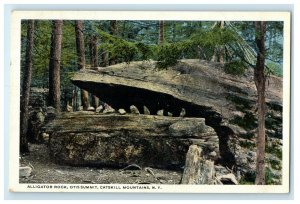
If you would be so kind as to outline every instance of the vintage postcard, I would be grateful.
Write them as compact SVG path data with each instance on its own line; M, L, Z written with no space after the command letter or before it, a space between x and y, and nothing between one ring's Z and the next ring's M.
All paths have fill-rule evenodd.
M161 193L289 193L290 117L290 12L214 12L132 11L12 11L11 18L10 114L9 191L14 192L134 192Z

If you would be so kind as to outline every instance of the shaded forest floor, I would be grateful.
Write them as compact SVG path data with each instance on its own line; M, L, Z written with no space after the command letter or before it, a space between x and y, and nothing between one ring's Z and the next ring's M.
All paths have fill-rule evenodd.
M58 165L50 160L48 147L44 144L30 144L30 154L20 158L20 162L21 166L31 166L33 169L31 176L20 178L20 183L37 183L60 184L149 184L179 184L183 172L177 171L166 170L151 168L144 168L135 170L130 168L126 169L118 169L95 167L75 167Z

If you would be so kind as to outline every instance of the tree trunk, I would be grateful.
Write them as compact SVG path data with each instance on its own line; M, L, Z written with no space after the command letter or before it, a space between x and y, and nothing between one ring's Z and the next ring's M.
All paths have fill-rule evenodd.
M202 148L197 145L191 145L186 155L185 167L184 170L181 181L181 184L213 184L214 180L215 170L213 161L205 160L202 156Z
M191 145L189 148L188 153L187 151L185 166L184 171L182 177L181 183L184 184L197 184L197 181L201 175L201 170L200 172L202 157L201 159L202 148L197 146L198 145Z
M224 59L225 51L224 47L226 46L222 45L220 47L220 53L219 57L220 55L219 59L220 63L224 64ZM224 27L225 21L221 21L220 28L223 29L224 29Z
M104 49L103 51L102 49L101 60L100 66L102 67L106 67L107 65L107 53Z
M216 62L217 60L217 47L215 47L214 50L213 55L211 60L212 62Z
M114 20L110 21L110 23L111 35L116 36L117 32L117 21L115 20ZM110 63L108 64L112 65L116 64L116 60L115 53L112 53L112 56L110 58Z
M23 153L28 153L29 151L27 139L28 125L28 119L29 115L28 110L29 101L30 93L30 88L32 75L33 55L34 33L34 20L29 20L27 24L27 37L26 54L26 58L23 82L22 85L22 93L20 103L21 101L20 108L20 152Z
M254 78L257 91L258 95L258 122L257 145L257 155L256 174L256 178L255 183L258 185L264 185L265 183L265 126L265 111L266 113L265 106L265 76L264 72L265 62L265 39L266 25L264 21L260 22L255 22L255 28L256 32L255 39L258 50L257 58L256 67L254 71Z
M90 42L90 63L92 67L98 67L98 57L97 42L97 36L93 35L92 37L91 35Z
M62 32L63 21L61 20L55 20L54 22L53 20L51 39L50 59L49 66L49 100L50 104L49 105L54 107L58 113L61 111L61 103L60 99L61 95L60 86L60 72L61 54Z
M91 67L98 67L98 57L97 42L97 38L94 34L92 37L91 35L90 42L90 59ZM95 108L96 109L99 105L99 98L97 96L93 95L92 102L93 102L92 104Z
M75 25L76 41L77 59L77 65L79 70L84 69L85 69L85 49L84 45L83 26L83 21L79 20L76 20ZM83 110L87 110L89 106L88 97L88 92L82 89L81 90L81 98L83 109Z
M158 44L160 45L164 43L164 21L159 21L159 37Z

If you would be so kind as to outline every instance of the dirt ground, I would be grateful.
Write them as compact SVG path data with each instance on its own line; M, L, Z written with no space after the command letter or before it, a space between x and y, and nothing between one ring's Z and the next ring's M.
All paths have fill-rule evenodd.
M30 149L31 153L28 155L20 157L20 166L29 166L33 169L31 175L28 177L24 177L20 178L20 183L33 183L62 184L179 184L182 174L180 171L176 171L157 169L146 167L139 169L138 167L130 166L126 167L123 169L114 169L102 167L75 167L58 165L51 161L49 156L48 147L44 144L30 144Z

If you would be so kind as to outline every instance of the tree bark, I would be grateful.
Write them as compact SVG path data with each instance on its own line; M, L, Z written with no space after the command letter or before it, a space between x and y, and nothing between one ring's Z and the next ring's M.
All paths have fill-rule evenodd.
M85 69L85 49L84 45L83 26L83 21L79 20L76 20L75 25L76 41L77 59L77 65L79 70L84 69ZM88 97L88 92L82 89L81 90L81 98L83 109L83 110L87 110L89 106Z
M23 82L22 85L22 93L20 103L21 101L20 108L20 152L23 153L29 153L28 143L27 139L29 112L28 114L28 109L30 93L30 88L32 75L33 57L34 32L34 20L28 20L27 25L27 37L26 54L26 58Z
M225 49L223 48L226 46L222 45L220 47L220 52L219 59L220 63L224 64ZM221 21L220 26L221 29L225 29L224 28L225 21Z
M217 47L215 47L214 50L213 55L211 60L212 62L216 62L217 60Z
M201 175L201 167L202 157L201 159L202 148L197 146L198 145L191 145L187 153L186 158L184 171L182 177L181 183L184 184L197 184L198 182L198 180Z
M160 45L164 43L164 21L159 21L159 37L158 44Z
M97 40L97 36L93 35L92 37L91 35L90 42L90 61L92 62L90 62L92 67L98 67L98 57ZM96 109L99 105L99 98L97 96L93 95L92 102L93 102L92 104L95 108Z
M110 23L111 35L116 36L117 32L117 21L115 20L114 20L110 21ZM112 65L116 64L116 58L114 53L112 53L112 56L110 58L110 63L108 64Z
M90 63L92 67L98 67L98 57L97 42L97 36L93 35L92 37L91 35L90 42Z
M224 62L225 50L225 46L223 45L219 45L215 46L213 54L211 61L214 62L218 62L218 61L223 64ZM225 21L218 21L220 22L216 22L215 26L212 27L218 26L221 30L224 29Z
M191 145L186 155L185 167L184 170L181 181L181 184L213 184L213 181L215 172L214 163L213 161L205 160L202 156L202 149L200 146L196 145Z
M264 21L260 22L255 22L255 29L256 31L255 40L258 50L257 58L256 67L254 71L254 79L257 91L258 97L258 122L257 145L257 153L256 174L256 178L255 183L258 185L265 185L265 114L266 110L265 105L265 75L264 71L265 63L265 39L266 25Z
M60 84L60 74L61 54L62 32L63 21L61 20L55 20L54 22L53 20L51 39L50 59L49 66L49 105L54 107L58 113L59 112L61 111L61 103L60 99L61 95Z
M106 67L107 65L107 53L104 49L103 51L102 49L101 60L100 66L102 67Z

